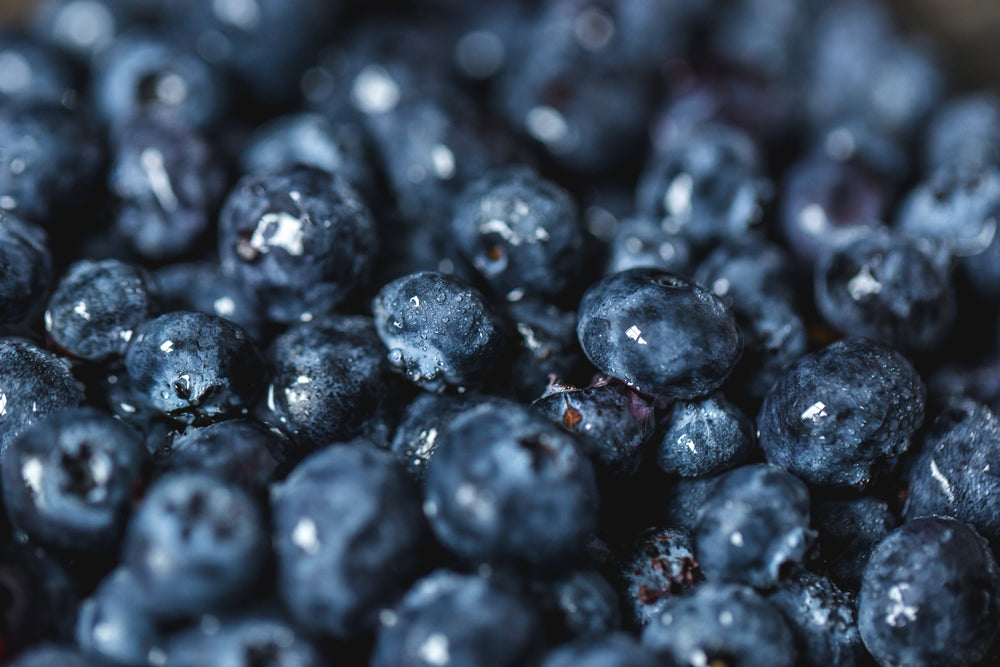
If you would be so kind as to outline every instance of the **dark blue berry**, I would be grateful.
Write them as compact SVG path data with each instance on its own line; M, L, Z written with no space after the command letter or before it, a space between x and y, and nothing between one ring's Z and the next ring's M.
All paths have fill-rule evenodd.
M672 526L690 531L694 529L700 517L702 508L714 491L715 485L721 475L711 477L691 478L673 478L664 490L660 492L661 497L659 502L660 522L665 525Z
M605 635L619 628L621 623L619 600L613 587L601 573L593 569L576 570L553 581L543 581L535 584L536 605L540 608L553 628L551 632L559 636L576 637L596 637Z
M248 175L239 182L227 200L219 219L219 241L222 266L225 273L241 282L271 320L291 322L324 312L343 301L367 277L376 249L375 226L367 207L352 187L341 177L314 169L294 168L273 173Z
M48 247L47 235L41 228L21 221L8 213L0 213L0 263L4 268L4 275L0 285L0 324L15 324L28 319L40 309L53 281L52 268L52 257Z
M276 421L302 443L321 447L330 443L348 440L366 432L389 402L395 391L384 347L378 339L370 318L345 317L322 322L300 324L276 339L270 351L272 379L267 392L265 415L267 421Z
M813 526L818 533L817 548L818 565L825 574L840 587L850 591L857 591L860 586L863 571L872 551L897 525L897 521L885 502L870 496L864 496L856 499L827 501L815 504L811 511Z
M215 150L205 137L186 127L154 118L141 117L130 121L114 139L112 164L108 176L108 185L116 206L116 229L139 255L151 261L164 261L191 253L198 248L211 228L225 192L226 172Z
M580 550L596 527L598 497L593 467L573 437L539 414L519 406L498 401L483 403L454 421L440 437L437 450L428 465L424 509L439 540L454 553L469 561L512 562L542 565L553 563Z
M274 541L278 567L279 595L297 622L308 630L346 639L376 627L380 611L394 603L418 572L425 529L418 489L395 459L364 441L346 445L337 445L308 457L283 483L273 489L271 497Z
M73 73L67 63L58 52L15 33L4 31L0 33L0 102L5 103L14 100L34 100L58 103L71 98L75 83Z
M602 372L626 382L642 392L672 397L687 398L707 394L721 385L739 359L743 349L743 336L731 313L720 300L696 283L656 269L633 269L607 277L589 288L580 302L577 333L584 353Z
M527 663L537 650L539 643L539 621L534 610L520 595L486 578L443 571L437 571L418 581L410 590L396 609L387 615L378 634L370 661L371 667L397 667L401 665L424 667L446 664L456 667L516 667Z
M421 393L410 402L404 410L390 444L390 450L416 480L421 481L425 478L427 464L436 452L438 441L452 420L475 405L474 401L460 397L427 393Z
M513 302L525 297L551 298L562 294L577 281L581 273L583 235L576 205L568 193L559 186L523 168L512 168L492 172L471 184L455 202L451 231L461 254L484 278L497 295Z
M992 93L980 92L957 97L941 106L928 123L924 147L924 169L929 172L948 164L969 166L973 168L1000 165L1000 151L996 148L1000 142L1000 100Z
M637 537L622 561L620 572L621 594L633 627L640 629L652 623L658 622L664 612L677 600L689 595L702 580L699 566L694 557L692 541L688 532L683 529L662 529L652 528L642 533Z
M162 650L162 638L154 618L147 608L147 600L128 569L117 569L106 577L91 596L81 604L76 629L76 640L81 649L90 655L116 665L142 665L151 661L157 650Z
M655 667L660 664L655 655L630 636L623 633L613 633L603 637L586 637L562 645L549 652L541 663L541 667Z
M758 418L759 442L768 460L789 470L812 485L837 487L862 487L870 483L880 469L893 466L896 458L908 448L912 436L923 420L925 391L921 379L909 361L896 351L865 339L849 338L800 359L774 386L765 399Z
M213 314L231 321L247 330L255 339L259 340L264 319L254 299L245 293L237 280L224 274L217 264L209 262L172 263L155 272L156 283L165 311L184 310Z
M216 625L209 623L181 632L170 639L166 649L166 665L170 667L203 667L208 663L230 667L262 667L266 665L279 665L283 667L320 667L329 664L317 646L296 628L280 617L255 614L224 619Z
M179 311L165 314L147 322L137 329L125 355L125 365L134 395L142 402L169 417L187 423L215 420L245 411L260 393L264 385L265 363L254 342L243 329L224 319L208 314Z
M624 219L615 231L610 243L606 273L610 274L634 268L654 268L681 275L688 275L691 271L692 249L690 243L681 235L667 231L660 221L644 217Z
M389 362L415 383L427 389L442 389L447 386L463 386L479 382L494 366L503 348L503 329L501 321L481 293L453 278L434 272L421 272L401 277L383 287L375 297L372 307L376 331L387 349Z
M690 401L678 401L673 404L664 418L664 430L656 435L657 463L664 472L685 477L701 477L713 475L735 467L743 462L751 453L754 443L754 433L752 421L721 394L715 394L704 398Z
M735 241L719 246L706 256L692 276L695 280L709 289L727 304L737 310L749 311L755 302L763 300L781 300L794 305L796 295L791 261L784 249L756 235L747 235Z
M115 260L94 261L84 260L71 266L62 278L49 300L45 315L46 330L57 348L71 356L90 361L106 361L122 357L136 330L156 313L159 307L157 294L151 278L144 269Z
M532 400L542 395L549 385L552 376L565 379L573 378L586 365L576 337L576 312L563 312L555 305L532 300L526 300L508 305L506 315L516 334L508 337L508 349L512 349L515 355L511 363L509 376L516 395L523 400Z
M19 650L42 641L70 641L79 602L77 582L53 559L34 549L7 544L0 548L0 659L7 659ZM66 663L52 663L54 667Z
M967 524L947 517L924 517L908 522L889 535L875 550L866 568L858 600L858 625L866 647L880 664L919 667L943 667L974 664L986 654L1000 627L1000 580L996 561L986 542Z
M150 489L130 521L122 551L122 564L130 570L138 587L149 602L152 613L164 617L196 615L246 596L254 590L268 553L268 541L262 516L254 501L239 489L228 485L209 475L197 472L176 472L160 477Z
M142 482L146 453L138 434L116 420L89 409L76 409L58 413L26 430L9 445L2 458L3 496L7 512L13 526L44 546L55 549L86 552L107 550L117 545L131 506L133 494Z
M764 464L753 464L731 471L721 476L701 509L698 522L693 532L696 557L707 580L714 582L740 583L768 589L776 585L789 567L802 562L815 535L809 528L809 493L805 484L792 475L776 467Z
M746 665L767 665L771 667L791 667L796 664L797 653L792 632L776 607L747 587L735 585L703 584L691 595L679 600L646 627L642 635L642 643L653 650L663 659L678 665L709 665L718 660L723 664Z
M732 376L732 386L740 387L746 395L739 397L745 409L754 410L778 379L784 376L789 366L807 353L808 343L806 325L794 307L783 299L775 298L754 299L747 304L734 304L733 309L735 317L745 336L744 353Z

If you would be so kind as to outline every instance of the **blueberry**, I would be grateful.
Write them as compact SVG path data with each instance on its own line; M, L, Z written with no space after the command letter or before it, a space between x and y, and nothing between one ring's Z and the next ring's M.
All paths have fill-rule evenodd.
M225 619L216 625L210 624L186 630L171 638L165 651L167 667L202 667L208 663L230 667L256 667L266 665L281 665L285 667L320 667L328 663L320 651L311 641L288 622L276 616L256 614Z
M334 124L319 114L311 113L301 113L283 116L271 121L257 129L240 156L241 167L244 173L259 172L276 172L299 165L315 168L334 174L339 174L359 192L369 196L375 194L376 180L362 128L352 124Z
M197 472L176 472L162 476L155 482L130 520L122 552L122 564L130 570L138 587L150 603L151 611L158 616L171 617L195 615L243 597L255 587L267 556L268 544L262 516L254 501L243 492L209 475Z
M214 148L202 135L185 127L154 118L139 117L129 122L114 139L113 160L108 176L108 187L114 199L116 209L115 228L139 255L151 261L164 261L191 253L197 249L210 229L225 192L226 172Z
M15 527L39 543L50 548L83 552L100 551L115 547L121 535L131 505L132 495L141 484L146 454L138 434L116 420L88 408L60 412L26 430L9 445L2 458L3 496L8 516Z
M856 592L860 586L863 571L872 551L898 525L886 502L870 496L863 496L855 499L845 500L832 500L815 504L811 512L814 527L818 534L818 564L823 572L835 583L846 590Z
M739 237L758 222L762 214L762 206L770 196L771 186L761 175L760 155L752 139L741 131L721 125L707 124L698 128L684 141L651 159L639 181L636 196L636 206L640 213L660 221L667 231L681 234L700 247L718 240Z
M136 329L154 315L159 308L158 297L150 276L144 269L115 260L94 261L84 260L73 264L62 278L49 300L45 315L46 330L57 348L74 357L90 361L107 361L122 358Z
M878 227L887 211L888 200L891 194L886 183L860 166L849 161L840 162L824 157L810 157L790 167L784 179L779 218L781 232L790 249L801 263L814 263L844 238L860 230Z
M665 529L651 528L638 535L622 561L620 573L621 594L633 627L640 629L659 620L664 612L677 600L691 594L703 580L698 563L694 558L692 541L688 531L681 529Z
M731 471L720 477L703 506L693 533L696 557L707 580L714 582L739 583L761 588L770 588L777 584L789 567L802 562L815 535L809 528L809 493L807 487L796 477L776 467L764 464L753 464Z
M439 540L454 553L470 561L509 562L543 565L556 562L579 551L596 527L598 498L593 468L574 438L539 414L518 405L497 401L483 403L454 421L440 437L437 450L428 465L424 509Z
M216 315L231 321L247 330L254 338L259 340L263 325L263 315L259 312L255 300L244 292L239 282L231 277L223 274L218 264L210 262L172 263L154 272L155 280L165 311L186 310Z
M739 359L743 348L743 336L731 313L718 298L694 282L655 269L633 269L607 277L588 289L580 303L577 332L584 354L603 372L626 382L643 392L678 398L689 398L707 394L721 385Z
M137 116L154 116L185 127L203 128L214 124L222 118L227 106L226 80L220 76L219 72L191 53L155 37L135 34L117 39L97 57L93 67L92 100L102 120L114 128L120 128Z
M267 394L265 420L277 422L301 442L315 446L348 440L365 432L382 411L388 407L395 391L384 348L378 339L370 318L344 317L323 322L300 324L275 339L270 352L272 378Z
M404 410L390 444L390 450L405 467L415 480L424 481L427 464L436 452L439 438L444 432L452 420L475 405L474 401L455 396L421 393L410 402Z
M407 476L401 465L385 452L379 451L366 442L334 446L309 457L272 491L271 499L280 596L298 623L306 629L342 638L351 637L375 627L381 610L392 605L417 573L425 530L417 487Z
M0 658L7 659L19 650L42 641L70 641L79 602L77 584L58 562L38 551L25 547L6 544L0 547ZM55 667L66 663L52 663Z
M134 395L146 405L176 420L188 423L214 420L244 411L259 394L264 384L265 363L256 346L244 330L226 320L212 315L180 311L165 314L147 322L137 329L127 350L124 361Z
M945 517L924 517L908 522L889 535L876 549L866 567L858 601L858 624L865 646L881 665L944 666L975 664L988 650L1000 626L1000 593L997 564L985 541L967 524Z
M73 648L46 644L40 644L23 653L10 663L10 667L98 667L91 658Z
M32 100L58 103L71 96L75 83L73 73L67 63L56 51L18 34L5 31L0 33L0 102L5 103L14 100Z
M703 507L714 491L715 485L722 475L712 477L690 478L673 478L667 486L659 492L661 497L659 502L660 522L667 525L690 531L694 529L698 522Z
M817 306L828 323L851 336L866 336L906 350L929 351L940 345L954 324L956 310L955 297L949 274L949 259L925 241L921 242L904 237L872 233L855 236L832 249L815 268L815 292Z
M610 244L606 273L610 274L634 268L654 268L681 275L690 275L692 253L691 244L681 235L666 231L660 222L646 217L637 217L623 220L616 230Z
M0 342L0 400L4 407L0 412L0 457L4 454L12 441L29 427L46 419L51 415L76 406L84 400L83 389L74 379L66 362L25 340L14 338L2 338Z
M132 20L138 18L136 10L144 3L125 0L47 0L36 5L31 20L32 31L41 40L84 61L92 59L95 55L107 48Z
M157 650L161 650L162 639L154 618L148 610L145 598L129 569L116 569L104 579L93 594L81 604L76 630L77 644L88 654L113 664L124 665L140 665L148 663Z
M784 0L736 0L718 9L709 32L711 49L715 57L739 70L746 70L766 79L794 79L800 75L801 63L798 59L803 47L811 37L810 30L815 6L809 3L791 2Z
M621 383L604 381L584 389L557 390L535 401L532 406L577 436L584 450L592 459L598 472L615 477L630 477L638 471L646 441L652 430L653 407L648 402Z
M297 449L286 435L278 429L251 419L232 419L208 425L189 427L158 453L158 463L161 468L171 470L180 469L205 471L253 493L262 492L297 461Z
M792 633L783 617L776 607L747 587L732 585L703 584L690 596L680 599L646 627L642 634L642 643L656 652L662 658L678 665L711 664L717 660L723 664L744 665L768 665L772 667L790 667L796 664L797 653Z
M503 329L501 321L481 294L453 278L434 272L420 272L402 277L382 287L372 303L376 331L388 351L389 362L415 383L427 389L440 390L447 386L461 386L477 382L495 365L503 347Z
M485 279L494 292L510 301L517 301L524 297L553 298L563 293L575 283L582 271L581 252L583 237L576 206L569 194L559 186L523 168L511 168L492 172L471 184L456 201L450 230L462 255Z
M623 633L615 633L602 637L586 637L562 645L550 651L541 663L541 667L656 667L659 663L655 655L640 644L633 638Z
M1000 482L992 468L1000 448L1000 420L992 411L970 399L956 398L945 403L922 434L906 475L910 484L903 513L907 519L933 514L946 515L969 523L982 535L995 544L1000 544L1000 516L996 499L1000 491Z
M748 304L734 305L733 309L735 317L745 336L744 353L733 372L731 385L742 389L745 395L738 396L744 409L755 411L776 381L783 377L788 368L807 353L809 343L805 324L796 309L783 299L777 298L752 299Z
M28 319L40 309L53 281L52 256L49 250L47 235L42 229L32 224L23 222L8 213L0 213L0 263L4 268L4 278L0 285L0 324L15 324Z
M561 636L574 637L596 637L606 635L620 627L621 617L618 598L614 589L605 577L595 569L581 569L573 571L554 580L536 583L536 604L543 612L553 627L551 633Z
M707 397L690 401L678 401L673 404L664 418L665 429L656 435L657 463L664 472L685 477L700 477L713 475L735 467L743 462L751 453L754 443L754 430L751 420L721 394L715 394Z
M774 386L765 399L758 418L759 442L768 460L789 470L811 484L832 487L862 487L870 483L880 469L892 466L896 458L908 448L912 436L923 420L925 391L920 377L907 359L897 352L866 339L848 338L800 359Z
M865 652L857 627L854 600L828 579L805 570L799 570L781 583L780 587L768 595L768 599L784 616L797 641L801 666L806 667L825 667L831 665L850 667L864 664Z
M1000 360L992 356L986 359L977 359L976 363L950 364L942 365L932 371L927 380L929 397L943 399L950 397L961 396L973 399L985 405L995 412L1000 411Z
M508 337L508 350L514 353L509 375L515 394L523 400L532 400L542 395L548 386L552 376L565 379L574 378L581 368L587 367L576 338L576 312L563 312L558 306L533 300L526 300L507 305L506 315L516 334Z
M53 103L27 101L7 103L0 108L0 210L10 211L24 219L50 227L54 224L54 217L68 213L73 206L83 203L98 180L103 160L103 150L96 131L82 114Z
M996 147L1000 139L1000 100L992 93L981 92L960 96L942 105L928 123L924 146L924 168L929 172L947 164L968 165L973 167L1000 166L1000 154Z
M748 235L736 240L716 247L698 266L693 276L697 282L707 287L728 305L737 310L748 311L755 302L763 300L780 300L790 304L795 304L794 272L790 258L784 249L756 235Z
M243 178L229 195L219 219L219 244L223 271L238 280L256 299L269 318L281 322L291 322L326 310L340 303L363 282L371 266L377 243L375 226L367 207L354 190L342 177L313 169L296 168L273 173L250 175Z
M443 663L457 667L512 667L525 664L535 653L540 642L538 620L533 608L519 595L488 579L472 575L463 575L443 570L434 572L416 583L405 596L399 606L387 616L378 634L370 663L371 667L396 667L402 665L417 667L432 667Z

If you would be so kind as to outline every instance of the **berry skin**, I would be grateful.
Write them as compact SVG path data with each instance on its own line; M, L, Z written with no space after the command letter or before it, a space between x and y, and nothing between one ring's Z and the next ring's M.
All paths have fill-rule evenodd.
M582 349L592 363L607 375L623 380L641 392L676 398L691 398L709 393L720 386L740 358L743 348L743 336L731 313L720 300L696 283L655 269L634 269L606 277L588 289L580 303L577 332Z
M692 401L677 401L670 408L665 420L665 430L657 436L657 463L664 472L685 477L703 477L723 472L740 464L749 456L754 444L754 432L751 420L721 394L716 394Z
M199 133L182 125L155 118L139 117L130 121L113 139L113 159L108 175L108 186L116 206L115 229L141 257L153 262L162 262L195 252L203 245L225 194L227 173L214 147Z
M79 359L102 362L122 358L136 329L154 315L159 308L157 293L150 276L144 269L115 260L92 261L84 260L73 264L60 281L49 300L45 316L46 330L57 348Z
M796 477L774 466L763 464L752 464L729 472L721 476L701 509L698 522L693 532L696 557L707 580L713 582L740 583L764 589L776 585L788 566L802 562L815 535L809 528L809 493L807 487Z
M576 312L563 312L555 305L526 300L508 305L506 315L516 334L509 337L508 349L515 353L510 368L509 377L516 395L523 400L534 400L545 393L552 376L565 379L573 377L586 365L578 344L576 334Z
M997 147L1000 143L1000 98L990 93L975 93L957 97L941 106L929 123L926 132L924 155L925 170L929 173L944 165L968 165L972 167L1000 166L1000 151Z
M417 573L426 529L421 512L419 491L400 464L388 454L363 441L345 445L335 445L308 457L285 481L272 489L271 500L280 597L295 619L304 629L340 638L351 638L375 627L381 610L392 605Z
M127 350L124 362L134 395L146 405L175 420L188 423L216 420L244 411L259 394L264 383L265 363L255 344L245 331L228 321L212 315L180 311L165 314L147 322L138 328Z
M549 652L541 663L541 667L656 667L660 664L655 655L630 636L623 633L614 633L599 638L587 637L564 644Z
M644 217L624 219L615 231L610 243L609 255L605 273L610 274L634 268L654 268L681 275L690 274L692 249L690 243L681 235L666 231L659 221Z
M237 280L223 274L217 264L209 262L172 263L154 273L165 312L183 310L199 312L215 315L231 321L247 330L257 340L261 340L263 317L253 299L243 291Z
M818 533L818 566L835 584L848 591L855 592L859 589L864 568L873 550L897 525L897 521L885 502L869 496L864 496L856 499L827 501L815 504L811 510L813 525Z
M499 297L515 302L524 297L553 298L567 291L581 275L583 234L576 205L566 190L525 168L509 168L494 171L469 185L455 202L450 229L456 244L466 261L476 269Z
M717 246L699 265L693 276L698 283L707 287L728 306L741 310L749 310L756 302L778 300L791 304L795 304L794 268L790 258L784 249L755 234Z
M758 418L759 443L769 461L787 469L809 483L817 486L861 488L869 484L880 468L891 466L908 447L912 436L923 420L925 391L920 377L907 359L897 352L866 339L848 338L800 359L774 386L765 399Z
M2 338L0 342L0 394L4 408L0 412L0 458L15 438L31 426L42 421L51 415L76 406L84 400L83 387L74 379L66 362L25 340L14 338Z
M98 180L104 157L98 134L84 116L57 104L27 101L10 103L0 107L0 210L9 211L22 218L51 228L57 216L68 213L71 208L85 200Z
M1000 483L993 470L1000 450L1000 419L988 408L970 399L953 398L944 405L927 428L923 430L913 458L908 463L907 476L909 487L904 512L905 519L935 514L950 516L970 524L984 537L994 544L1000 544Z
M798 570L780 584L779 588L769 594L768 599L784 616L797 641L801 666L806 667L826 667L833 665L848 667L865 664L864 659L866 655L857 627L854 600L850 595L842 591L829 579L805 570Z
M105 578L91 596L81 604L76 627L76 640L81 649L93 656L118 665L129 665L146 664L152 651L160 648L162 640L154 618L147 609L147 601L128 569L116 569Z
M392 613L392 623L383 624L378 633L370 663L371 667L432 667L445 663L454 667L514 667L527 664L540 643L540 623L532 607L519 595L488 579L441 570L432 573L415 584Z
M29 319L41 306L53 282L51 254L47 244L47 235L40 227L21 221L8 213L0 213L0 266L4 266L4 277L0 285L0 324L15 324Z
M503 324L480 293L455 279L438 273L420 272L399 278L381 288L373 301L372 308L376 331L387 349L389 362L415 383L428 390L440 390L448 386L462 386L474 383L491 370L503 349Z
M263 519L254 501L239 489L225 484L211 476L197 472L175 472L160 477L150 489L130 521L123 547L122 564L129 569L155 615L170 618L200 614L243 597L254 590L268 554L268 541Z
M228 667L257 667L261 665L280 665L284 667L321 667L329 663L307 637L283 619L269 615L251 615L225 619L216 627L195 627L182 632L171 638L165 651L167 667L204 667L207 663Z
M9 445L2 458L3 499L12 525L40 544L53 549L84 552L99 552L113 549L117 545L131 507L132 495L142 482L146 453L138 434L116 420L90 409L73 409L58 413L26 430Z
M390 444L390 450L415 480L422 482L425 478L427 465L436 451L439 437L443 434L451 421L475 406L475 402L462 397L424 393L419 393L404 410Z
M10 667L95 667L95 663L91 658L72 648L47 644L35 645L10 663Z
M367 207L343 177L312 169L297 167L273 173L249 175L240 180L227 199L219 219L219 243L223 272L240 281L272 320L288 323L327 311L341 302L362 282L369 271L377 245L375 226Z
M735 585L703 584L691 595L680 599L646 627L642 634L642 643L673 664L682 665L712 664L717 659L724 664L745 665L767 665L771 667L791 667L796 664L797 653L792 633L783 617L776 607L747 587Z
M298 325L274 340L270 353L272 375L263 416L265 421L278 423L304 445L320 447L354 438L373 428L381 412L390 404L395 392L392 373L384 349L369 318L353 316Z
M689 531L693 530L700 518L702 508L714 491L715 485L722 475L712 477L692 478L674 478L668 488L663 490L661 500L659 504L660 518L660 523Z
M662 529L652 528L639 535L621 564L621 595L633 626L639 629L656 622L675 601L688 595L701 583L702 579L698 563L694 557L691 537L686 530Z
M612 477L627 478L635 475L641 462L644 446L652 430L653 407L622 383L604 381L583 389L568 388L564 391L559 388L532 403L534 408L576 435L583 449L593 461L598 472Z
M534 603L543 613L552 633L562 637L592 637L605 635L619 628L621 623L619 601L615 591L606 578L595 569L576 570L553 581L534 582Z
M876 549L868 563L858 599L858 624L865 646L879 664L888 667L953 667L977 663L990 647L1000 626L1000 580L996 561L986 542L968 525L948 517L922 517L906 523L888 536Z
M470 410L454 421L442 435L427 470L424 508L436 536L448 549L465 560L540 565L552 564L580 550L596 527L598 500L594 469L575 439L544 417L527 408L499 401L489 401Z
M950 258L944 257L928 243L902 237L870 233L856 236L837 246L822 259L815 271L815 293L817 306L828 323L851 336L865 336L905 350L926 351L934 349L944 340L954 322L956 310L955 297L949 274Z

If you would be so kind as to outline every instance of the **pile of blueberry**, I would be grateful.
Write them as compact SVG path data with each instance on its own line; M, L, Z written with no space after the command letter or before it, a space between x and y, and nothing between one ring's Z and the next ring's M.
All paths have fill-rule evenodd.
M1000 657L1000 96L952 90L932 46L902 31L874 0L46 0L26 24L0 32L0 663L24 667L864 667L996 667Z

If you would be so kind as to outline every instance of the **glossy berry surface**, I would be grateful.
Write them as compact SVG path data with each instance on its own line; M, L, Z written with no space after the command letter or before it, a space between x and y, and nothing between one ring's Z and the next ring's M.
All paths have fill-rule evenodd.
M579 308L577 332L583 351L602 372L627 382L641 392L680 398L691 398L709 393L723 382L739 359L743 348L743 336L731 313L722 302L698 284L671 274L653 269L634 269L607 277L590 288L584 295Z
M689 477L700 477L721 473L742 463L749 455L754 444L753 422L719 393L697 400L675 402L664 419L664 429L657 437L657 465L666 473Z
M245 410L261 391L264 384L264 361L255 344L245 331L227 320L207 314L179 311L162 315L143 324L135 333L125 355L125 365L133 391L139 400L166 416L185 423L204 422L235 414Z
M491 370L503 349L503 329L501 321L480 292L448 276L430 272L421 272L401 277L385 285L373 301L372 308L376 331L388 351L389 362L416 384L432 390L451 385L463 386L474 383Z
M85 260L71 266L57 286L49 300L45 315L46 330L55 345L64 352L78 358L90 361L104 361L122 358L137 328L157 313L159 306L157 291L151 277L144 269L115 260L96 262Z
M598 497L593 467L573 437L537 413L512 404L487 402L467 412L449 426L428 466L424 510L437 537L454 552L467 560L540 564L551 563L580 548L596 526Z
M422 481L425 477L428 463L434 455L439 444L439 439L453 420L476 404L462 397L426 393L420 393L404 410L392 438L389 449L403 465L414 479Z
M416 486L393 457L363 441L330 447L307 458L286 480L272 490L271 500L279 583L283 603L303 628L345 639L375 627L380 610L393 604L417 573L420 562L418 557L426 531L420 505L420 496Z
M660 221L644 217L623 220L611 239L606 273L610 274L635 268L655 268L681 275L688 275L692 258L692 246L683 235L668 232Z
M219 219L219 245L223 271L241 282L246 290L253 294L270 319L288 322L339 304L358 286L368 273L377 242L374 224L367 207L353 188L341 177L317 170L298 167L273 173L245 176L229 195Z
M849 338L833 344L800 360L774 386L764 401L758 420L760 445L769 461L786 468L808 482L819 486L860 487L868 484L880 468L891 467L893 460L909 447L911 437L923 421L925 392L922 381L909 361L899 353L865 339Z

